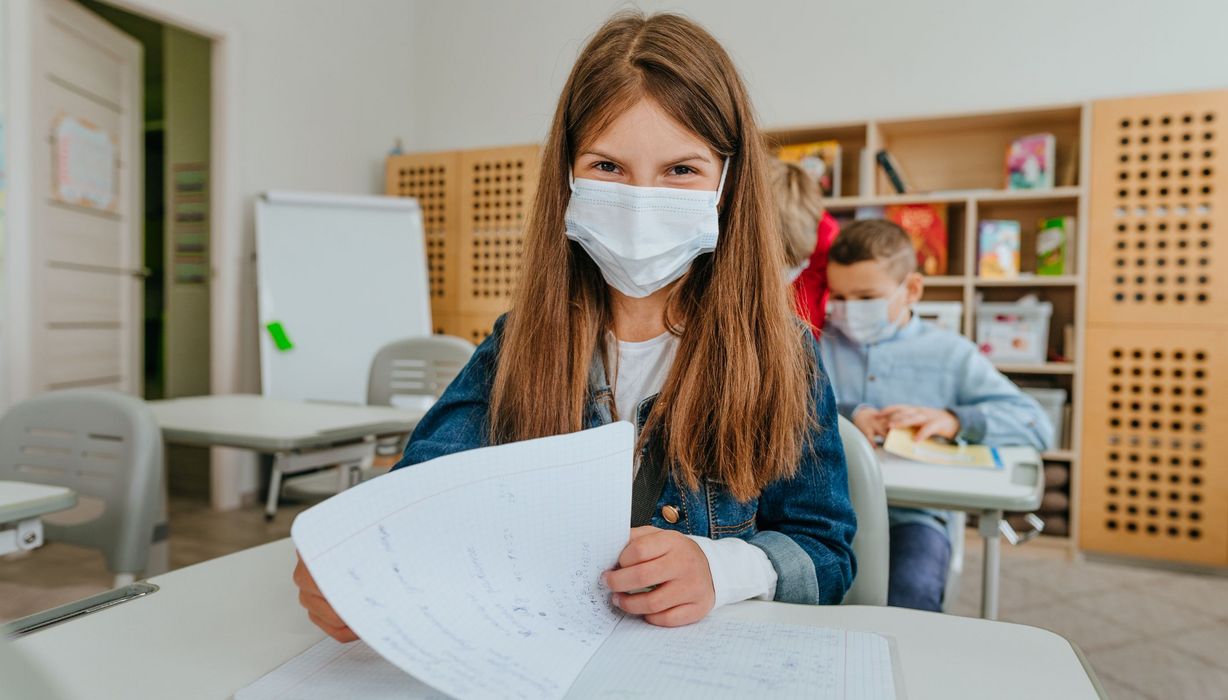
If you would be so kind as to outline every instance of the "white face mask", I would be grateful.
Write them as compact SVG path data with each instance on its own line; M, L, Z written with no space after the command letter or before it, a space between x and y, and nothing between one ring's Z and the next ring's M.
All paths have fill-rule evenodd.
M717 191L656 187L638 187L617 183L586 179L571 179L572 192L565 216L566 236L581 245L600 269L606 282L629 297L645 297L673 282L683 275L697 256L715 250L719 226L718 205L728 167L726 158Z
M899 325L889 317L889 304L907 286L903 283L887 297L864 300L832 300L829 305L829 312L832 323L848 338L859 344L874 344L891 338L899 329Z
M786 284L793 284L809 266L809 259L801 261L803 262L799 265L794 267L786 268L785 272Z

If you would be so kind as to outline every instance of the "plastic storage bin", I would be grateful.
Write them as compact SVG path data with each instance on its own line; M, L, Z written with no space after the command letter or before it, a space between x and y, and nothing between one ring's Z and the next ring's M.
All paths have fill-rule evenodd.
M1012 303L992 302L981 302L976 305L976 338L981 351L995 362L1027 364L1042 364L1046 361L1052 304L1038 301L1033 297L1027 297Z
M927 321L947 330L957 333L961 332L963 313L963 302L947 302L923 301L915 303L913 307L915 312L922 320Z
M1053 444L1055 449L1064 449L1065 444L1064 425L1065 409L1067 398L1067 390L1060 388L1044 388L1022 387L1022 391L1036 399L1053 426L1054 432L1054 440Z

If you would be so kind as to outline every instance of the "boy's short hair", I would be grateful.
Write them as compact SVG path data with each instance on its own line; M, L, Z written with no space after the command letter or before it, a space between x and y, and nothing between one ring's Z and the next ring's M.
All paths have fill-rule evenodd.
M875 260L884 262L889 273L901 281L909 274L917 270L916 253L909 235L896 223L883 219L857 220L840 231L829 250L829 261L844 265L851 265L859 262Z
M799 265L810 258L817 243L817 228L824 211L819 186L816 180L799 165L773 159L769 173L771 186L777 209L778 223L784 245L786 260L789 265Z

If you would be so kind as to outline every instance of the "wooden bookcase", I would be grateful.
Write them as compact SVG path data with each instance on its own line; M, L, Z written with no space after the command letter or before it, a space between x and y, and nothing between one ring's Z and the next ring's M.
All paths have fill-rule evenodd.
M998 364L999 369L1018 384L1066 389L1071 410L1062 445L1043 455L1047 467L1067 470L1065 484L1051 486L1067 503L1066 509L1045 511L1050 519L1059 514L1065 522L1064 535L1043 537L1041 541L1069 549L1076 540L1080 441L1084 397L1081 391L1086 314L1088 173L1091 114L1090 105L1080 104L1005 111L794 127L768 130L769 146L830 140L841 144L841 197L828 198L824 205L838 218L851 218L858 208L931 202L947 205L949 269L946 275L927 277L924 300L963 303L963 333L974 340L977 301L1014 301L1030 293L1053 305L1048 346L1072 361L1036 365ZM1015 138L1036 133L1052 133L1056 138L1055 187L1042 190L1005 190L1005 152ZM978 222L988 219L1015 219L1021 223L1021 278L1006 280L978 278L977 271ZM1039 219L1057 216L1075 216L1074 274L1059 276L1027 274L1035 269L1035 239ZM899 165L910 192L897 195L873 158L880 149L888 149ZM1066 326L1074 327L1072 347L1065 347Z

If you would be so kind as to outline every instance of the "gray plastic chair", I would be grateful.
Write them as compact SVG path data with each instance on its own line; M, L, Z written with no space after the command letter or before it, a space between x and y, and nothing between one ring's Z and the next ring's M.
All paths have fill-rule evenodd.
M128 584L141 573L152 574L150 563L151 544L166 540L165 493L163 486L163 448L160 428L143 400L113 391L79 389L51 392L28 399L10 408L0 420L0 479L4 479L68 487L78 494L78 505L72 509L43 517L46 538L102 550L118 586Z
M369 376L367 404L389 406L394 405L394 396L420 396L438 398L469 360L476 348L471 342L454 336L436 335L394 341L381 348L373 360Z
M874 605L887 605L889 558L889 528L885 490L880 465L870 442L854 424L841 416L839 420L839 429L848 466L849 491L857 521L857 531L852 545L857 563L857 574L852 586L845 595L843 604Z
M947 579L942 602L942 608L945 613L958 598L961 588L961 580L964 567L966 525L967 515L963 512L954 510L951 514L951 521L948 528L951 538L951 548Z
M379 406L395 406L397 397L416 398L428 402L438 398L467 363L475 350L475 345L455 336L435 335L393 341L380 349L373 360L369 375L367 404ZM297 477L286 481L281 493L292 499L309 502L319 501L355 484L385 473L386 469L377 469L369 462L362 464L341 465L340 469ZM405 434L377 436L377 454L384 455L400 454L409 436Z

